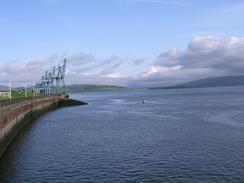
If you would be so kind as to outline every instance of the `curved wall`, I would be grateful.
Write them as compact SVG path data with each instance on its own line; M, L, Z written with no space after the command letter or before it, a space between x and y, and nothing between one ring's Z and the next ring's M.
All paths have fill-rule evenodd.
M12 105L10 105L0 109L0 158L8 146L14 138L27 123L29 123L44 113L45 113L49 111L54 110L60 107L73 106L78 105L82 105L87 104L76 100L70 99L66 99L60 96L57 96L53 97L46 97L41 99L37 99L33 100L20 102Z

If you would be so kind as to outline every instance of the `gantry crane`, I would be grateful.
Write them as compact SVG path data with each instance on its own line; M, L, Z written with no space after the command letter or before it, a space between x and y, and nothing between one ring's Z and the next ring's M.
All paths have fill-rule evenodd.
M64 59L63 64L63 65L57 67L57 69L54 65L52 72L50 72L46 71L44 76L41 77L41 81L40 82L36 84L37 92L41 94L47 95L54 94L61 94L66 92L65 82L65 78L66 66L67 59Z

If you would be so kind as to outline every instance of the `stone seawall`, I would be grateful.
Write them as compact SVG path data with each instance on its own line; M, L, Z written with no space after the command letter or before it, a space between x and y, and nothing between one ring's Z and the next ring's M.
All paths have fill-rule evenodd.
M52 96L34 100L20 102L12 105L10 105L0 109L0 158L8 146L14 138L20 131L24 126L32 121L41 115L49 111L62 107L80 105L85 105L86 103L71 99L66 99L60 96Z

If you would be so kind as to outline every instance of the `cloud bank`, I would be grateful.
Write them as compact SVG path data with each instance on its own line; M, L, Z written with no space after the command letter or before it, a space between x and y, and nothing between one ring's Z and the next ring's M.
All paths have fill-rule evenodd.
M28 80L34 82L38 81L41 76L49 67L50 70L52 66L57 64L57 60L60 60L65 57L68 57L67 77L66 79L68 84L79 83L89 84L93 83L98 84L112 84L136 87L159 86L166 86L180 83L197 79L211 77L227 75L242 75L244 72L244 37L226 37L204 36L202 37L196 37L189 41L185 50L173 48L163 52L153 58L124 58L117 55L112 55L106 58L98 58L92 54L83 52L72 54L56 54L46 58L40 59L30 59L27 61L12 61L14 62L0 64L0 73L1 77L0 82L4 84L11 80L15 81L17 83L24 83Z
M184 50L173 48L165 52L163 52L157 57L155 62L148 71L144 72L139 79L140 83L144 81L152 85L166 85L175 84L196 79L218 76L227 75L239 75L243 74L244 70L244 55L242 54L244 51L244 38L238 37L230 37L226 38L210 36L204 37L196 37L191 40L188 44L187 48Z

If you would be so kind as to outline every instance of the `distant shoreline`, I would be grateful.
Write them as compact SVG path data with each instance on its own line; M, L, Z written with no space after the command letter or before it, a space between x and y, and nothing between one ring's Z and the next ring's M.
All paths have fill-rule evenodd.
M240 86L244 86L244 76L242 75L240 76L225 76L209 78L192 81L176 85L163 87L150 87L147 89L178 89L195 88L201 88L220 87L229 87Z

